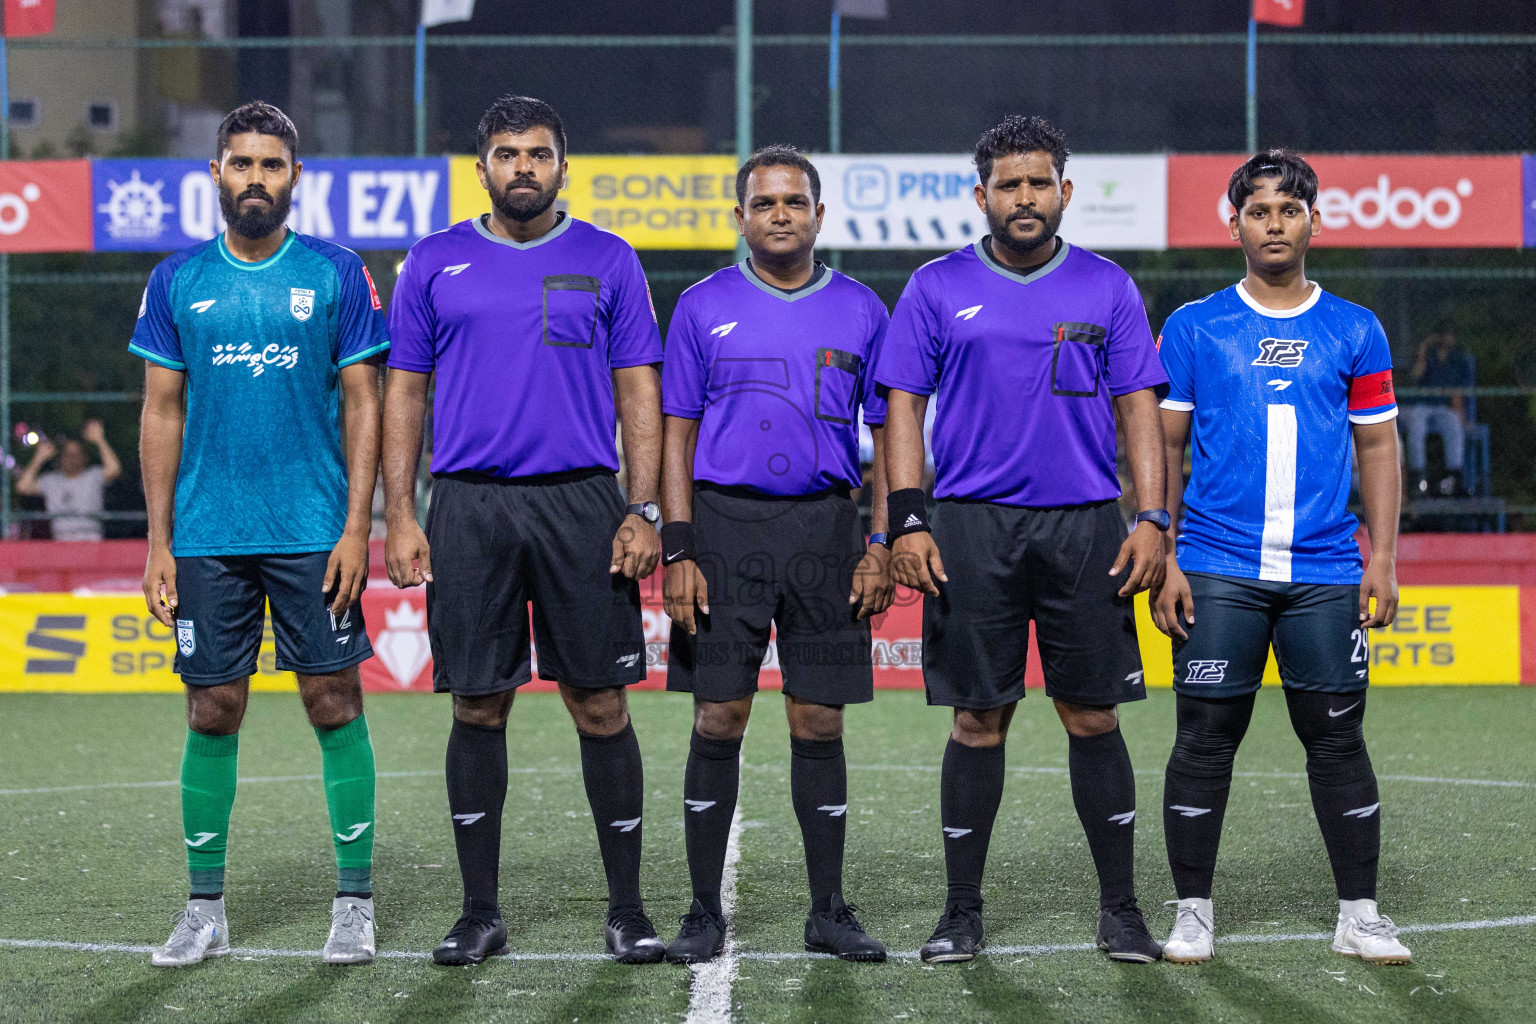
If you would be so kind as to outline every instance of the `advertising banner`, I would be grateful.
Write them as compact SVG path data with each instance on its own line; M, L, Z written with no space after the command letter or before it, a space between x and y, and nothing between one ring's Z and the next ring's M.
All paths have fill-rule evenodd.
M61 692L181 692L172 668L176 647L175 634L149 615L139 595L76 596L63 593L0 596L0 691ZM1395 625L1357 639L1357 661L1374 685L1518 683L1521 677L1520 588L1515 586L1404 586ZM432 667L423 589L399 590L387 584L366 589L361 602L375 656L361 665L363 685L370 692L431 692ZM913 592L898 589L898 603L873 621L874 678L878 688L922 688L922 605ZM671 622L662 610L660 575L641 584L648 671L645 689L664 688ZM1147 687L1171 686L1171 644L1151 623L1144 594L1137 599L1138 629ZM293 674L276 671L270 620L266 623L253 688L259 691L294 690ZM782 681L775 648L771 643L762 668L761 686L778 689ZM1026 684L1040 686L1039 658L1031 653ZM1266 671L1266 682L1279 683L1273 658ZM537 680L536 653L534 690L552 690L555 684Z
M404 249L422 236L447 227L449 206L447 159L382 158L314 158L304 161L288 224L294 229L353 249ZM91 185L96 250L172 251L215 237L224 227L217 190L205 160L124 158L91 161Z
M90 196L90 164L85 160L0 162L0 252L60 252L89 251L91 247Z
M986 219L976 205L973 189L978 180L970 155L817 155L812 158L820 174L826 214L819 243L829 249L955 249L987 233ZM1159 250L1167 247L1167 159L1162 156L1087 155L1070 157L1065 173L1075 189L1060 229L1062 237L1078 245L1097 250Z
M572 155L568 157L569 179L557 202L572 215L619 234L638 249L733 249L737 238L733 215L736 162L733 157L712 155L662 156ZM453 222L479 216L490 209L489 199L476 174L474 156L451 157L452 217Z
M1316 206L1322 218L1322 232L1311 244L1320 247L1520 247L1522 240L1521 158L1514 156L1307 156L1318 175L1320 188ZM1225 196L1230 175L1247 158L1243 155L1175 156L1168 157L1168 240L1171 247L1236 247L1227 228L1231 210Z

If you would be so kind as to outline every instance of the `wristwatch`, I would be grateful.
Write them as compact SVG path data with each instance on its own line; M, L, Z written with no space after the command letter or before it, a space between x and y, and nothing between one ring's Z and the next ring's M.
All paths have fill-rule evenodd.
M659 522L661 517L661 510L659 504L653 501L627 505L625 514L638 515L653 525Z
M1171 528L1171 517L1167 510L1159 508L1140 512L1135 518L1135 523L1149 522L1161 531L1166 532Z
M878 544L890 548L889 533L872 533L869 537L868 542L868 546L872 546Z

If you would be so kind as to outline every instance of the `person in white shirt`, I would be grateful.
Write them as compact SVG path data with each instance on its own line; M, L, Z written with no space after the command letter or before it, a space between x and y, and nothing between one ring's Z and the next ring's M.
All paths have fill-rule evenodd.
M101 421L92 419L86 423L78 440L70 438L57 445L46 439L39 443L32 460L17 480L16 489L21 496L43 496L46 511L52 514L52 537L61 541L100 541L103 535L101 520L93 514L103 511L103 488L121 474L121 462L106 439ZM87 465L87 441L97 449L101 464L96 466ZM42 468L56 453L60 457L58 470L40 473ZM81 513L77 515L60 515L60 513Z

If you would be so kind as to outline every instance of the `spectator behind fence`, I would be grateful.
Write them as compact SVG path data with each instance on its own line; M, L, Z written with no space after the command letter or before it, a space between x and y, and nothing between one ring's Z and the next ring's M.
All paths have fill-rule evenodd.
M1463 491L1462 472L1464 449L1464 394L1457 392L1453 394L1415 397L1401 401L1401 417L1405 433L1411 496L1424 495L1430 488L1426 475L1425 439L1430 432L1437 433L1442 438L1446 473L1434 487L1440 496L1460 495ZM1465 388L1474 385L1472 363L1467 353L1458 347L1454 328L1447 326L1427 336L1419 347L1409 374L1411 385L1429 388Z
M38 444L34 457L17 480L16 489L20 495L43 496L46 511L52 515L52 537L61 541L100 541L103 535L102 522L96 514L103 511L103 493L105 485L117 479L121 472L121 462L107 441L100 420L90 420L85 425L80 439L66 438L57 446L46 438ZM99 466L88 466L85 441L95 446L102 462ZM59 457L59 470L39 474L40 470L57 453ZM78 515L61 515L61 513L82 513Z

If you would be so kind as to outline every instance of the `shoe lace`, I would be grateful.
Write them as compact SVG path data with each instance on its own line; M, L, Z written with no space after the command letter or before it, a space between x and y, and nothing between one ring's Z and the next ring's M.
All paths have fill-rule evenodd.
M1399 929L1389 917L1381 916L1374 920L1367 921L1356 918L1355 927L1361 934L1386 938L1396 938L1399 933Z
M719 927L719 918L714 913L707 911L691 912L680 917L680 937L688 937L701 934L712 926Z
M622 933L639 932L643 935L654 935L655 931L654 926L646 914L640 908L626 908L613 912L608 919L608 924Z
M204 927L216 925L217 921L213 916L194 910L184 909L173 914L171 919L173 926L172 932L165 945L168 949L189 946L194 943L198 935Z
M367 925L370 919L365 909L353 903L348 903L344 909L334 915L332 929L333 935L344 939L360 941L365 938Z
M1134 897L1129 897L1106 909L1122 928L1138 934L1150 934L1143 915Z
M1180 905L1178 900L1164 902L1164 906L1177 908L1177 915L1172 938L1186 942L1195 942L1204 931L1214 931L1213 922L1204 916L1195 905Z
M979 921L980 914L978 909L965 906L950 906L934 931L933 938L951 938L957 935L969 933L974 930L974 924Z
M828 912L827 916L830 921L837 924L849 927L863 934L862 926L855 916L859 908L853 904L843 904Z

